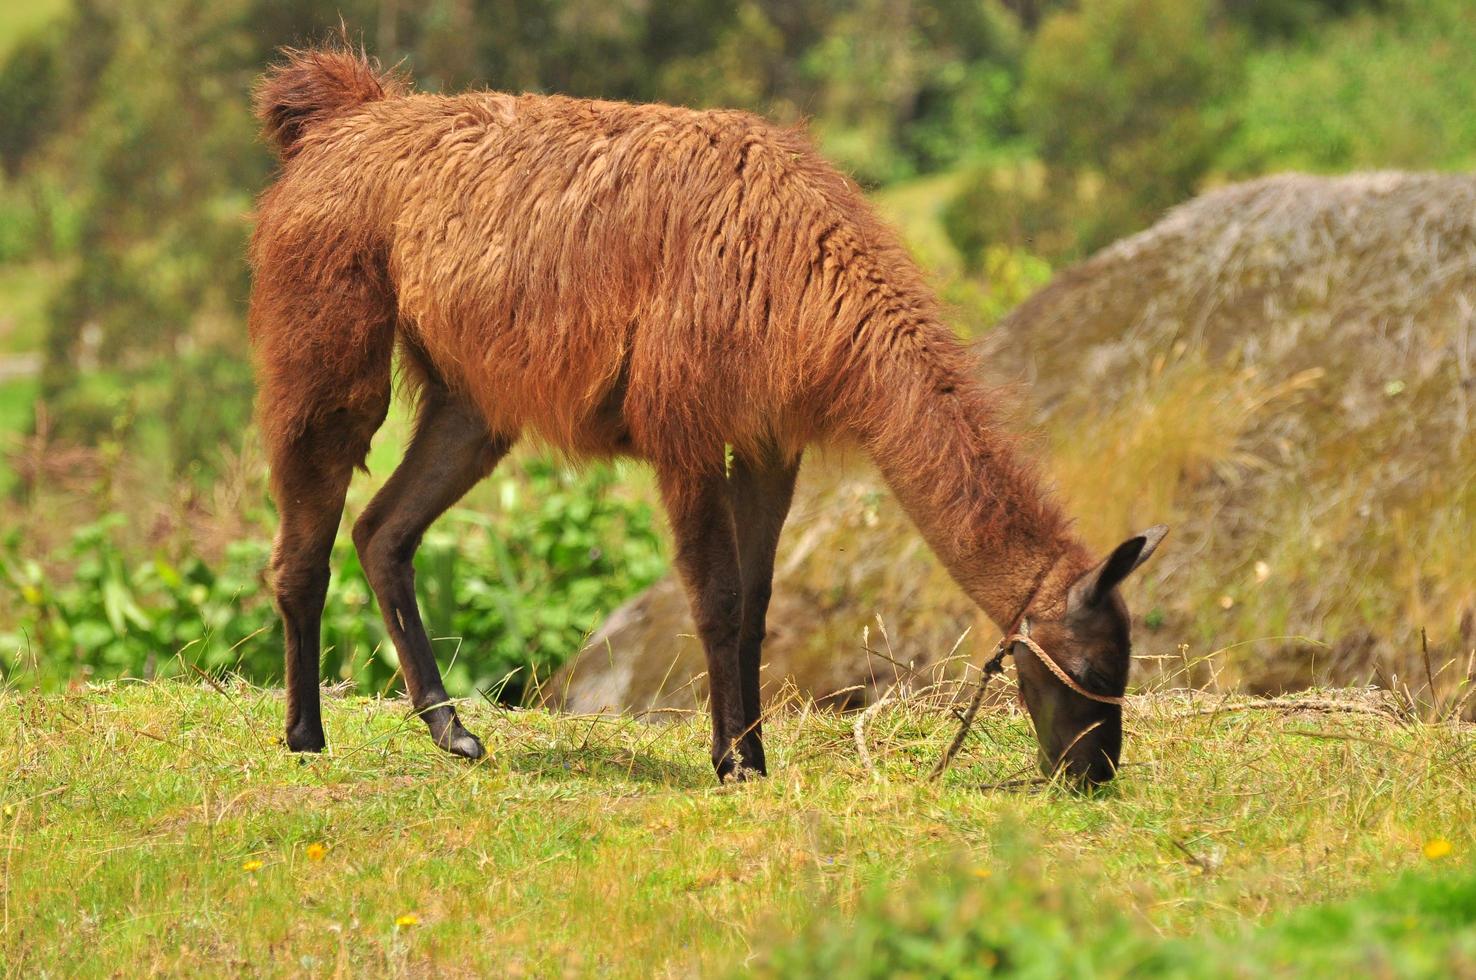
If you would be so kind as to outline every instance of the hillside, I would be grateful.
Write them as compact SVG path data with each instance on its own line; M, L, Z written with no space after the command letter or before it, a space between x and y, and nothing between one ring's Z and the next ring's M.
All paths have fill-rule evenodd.
M1084 799L1029 779L1033 745L1026 718L1008 709L988 713L940 786L921 778L954 730L949 713L914 697L870 715L859 731L875 770L861 762L854 719L792 703L767 728L773 776L755 785L717 787L706 761L706 719L677 715L669 723L508 710L476 700L459 708L490 749L485 762L467 767L434 750L402 702L330 695L324 704L331 752L303 760L280 749L281 694L228 680L223 684L127 683L51 696L0 691L0 841L4 841L0 958L8 975L220 974L281 975L721 975L747 963L787 975L823 975L836 958L871 949L875 965L988 944L996 957L1028 957L1049 975L1107 975L1170 955L1213 965L1228 943L1244 968L1289 962L1424 963L1429 974L1471 965L1470 857L1476 806L1470 727L1409 723L1387 697L1321 693L1299 711L1166 694L1134 699L1123 774L1102 796ZM1355 897L1407 871L1413 874L1387 896ZM802 947L788 937L814 929Z
M982 345L988 379L1005 386L1087 541L1100 549L1158 520L1174 526L1170 544L1128 592L1139 623L1140 678L1170 672L1177 682L1268 693L1319 684L1381 684L1432 701L1457 699L1471 690L1470 654L1476 647L1476 456L1470 418L1476 301L1476 177L1387 173L1334 178L1287 175L1222 188L1181 207L1150 228L1063 272L990 331ZM766 683L775 691L788 678L808 696L862 703L894 681L895 667L862 651L862 630L884 619L897 660L922 666L946 659L966 628L974 631L960 651L977 656L992 642L993 630L950 583L862 458L821 460L808 466L779 558ZM579 710L690 706L701 691L702 659L678 589L667 580L612 615L577 662L549 685L557 700Z

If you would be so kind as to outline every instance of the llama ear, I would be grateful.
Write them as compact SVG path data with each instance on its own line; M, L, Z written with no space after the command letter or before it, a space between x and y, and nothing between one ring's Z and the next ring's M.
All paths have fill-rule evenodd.
M1155 525L1119 545L1099 564L1081 576L1070 589L1068 606L1072 609L1095 606L1101 603L1112 590L1153 554L1168 532L1167 525Z

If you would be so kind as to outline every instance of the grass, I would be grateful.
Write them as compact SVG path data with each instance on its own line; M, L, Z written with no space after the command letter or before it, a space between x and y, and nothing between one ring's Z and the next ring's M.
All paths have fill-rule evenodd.
M33 31L62 16L70 5L69 0L22 0L18 2L0 5L0 60L9 54L11 46Z
M295 759L275 744L283 715L279 694L250 687L125 683L62 695L0 694L0 841L6 842L0 958L15 975L141 973L606 973L629 976L720 973L767 961L792 933L826 935L864 923L877 893L948 878L936 869L998 870L998 880L1116 909L1097 933L1080 924L1082 949L1098 948L1118 929L1148 942L1213 943L1305 904L1337 902L1427 861L1421 850L1434 837L1451 842L1450 864L1470 853L1476 817L1476 764L1470 727L1407 724L1380 714L1207 710L1204 702L1166 694L1140 699L1130 716L1126 771L1110 791L1091 799L1028 783L1016 790L983 787L1019 777L1034 755L1028 721L1006 710L987 715L940 787L922 779L955 725L945 712L905 700L869 715L864 732L875 772L858 761L852 717L791 708L766 725L773 776L755 786L717 787L706 761L706 722L695 716L660 724L465 705L462 714L491 750L485 763L467 767L437 752L401 702L331 697L325 703L330 754ZM1068 927L1070 907L1020 893L1043 935ZM801 944L774 961L793 973L821 951Z
M956 170L903 182L878 191L872 195L872 201L885 220L898 229L918 263L942 276L956 276L962 273L962 259L944 227L942 215L964 181L966 171Z
M65 277L65 266L45 260L21 263L0 263L0 355L28 353L38 351L43 347L47 320L46 304Z
M1450 863L1441 843L1428 849L1430 866L1403 874L1395 882L1346 899L1292 911L1265 924L1210 930L1188 938L1160 935L1136 923L1120 902L1120 893L1086 877L1063 882L1034 874L1029 850L1005 835L1002 848L1011 856L1002 868L940 869L895 894L876 888L850 922L836 918L759 959L760 975L846 977L1014 975L1048 977L1230 977L1299 976L1464 977L1476 975L1476 867L1467 862Z
M39 383L36 378L25 377L0 380L0 448L9 448L3 441L24 431L31 422L35 398L39 391ZM9 482L0 478L0 485Z

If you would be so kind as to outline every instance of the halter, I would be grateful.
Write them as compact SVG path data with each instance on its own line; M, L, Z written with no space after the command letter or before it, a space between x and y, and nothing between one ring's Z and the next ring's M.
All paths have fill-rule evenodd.
M1060 681L1073 692L1092 701L1121 707L1128 703L1125 697L1098 694L1085 689L1038 644L1031 638L1028 619L1022 617L1017 631L1001 641L993 659L985 669L986 675L1002 670L1002 659L1012 650L1015 643L1020 643L1033 653L1040 662ZM995 671L990 670L996 663L1000 664Z
M928 777L930 781L938 779L961 748L981 704L986 690L992 677L1003 672L1003 659L1013 652L1014 644L1018 642L1031 651L1042 664L1071 691L1089 700L1121 707L1127 704L1126 698L1097 694L1085 689L1030 636L1029 621L1025 614L1049 573L1056 566L1053 561L1040 572L1013 620L1014 626L1001 638L990 659L984 666L975 693L962 717L959 730L950 744L934 766Z
M1030 625L1026 613L1042 587L1046 579L1060 560L1058 556L1036 575L1031 587L1012 621L1014 627L1005 632L982 671L981 686L987 685L992 676L1003 672L1003 658L1012 653L1014 644L1018 642L1031 651L1042 664L1069 690L1089 700L1121 707L1127 704L1126 698L1099 694L1086 690L1051 656L1030 636Z

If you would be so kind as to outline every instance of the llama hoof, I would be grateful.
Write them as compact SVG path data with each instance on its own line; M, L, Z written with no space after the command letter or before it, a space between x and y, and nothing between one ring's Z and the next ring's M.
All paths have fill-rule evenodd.
M436 745L448 753L470 760L478 760L486 754L480 741L462 726L454 710L444 702L446 697L442 694L439 703L420 712Z
M289 729L286 734L285 743L290 751L297 753L321 753L327 744L321 728L315 729L301 728L299 729Z
M440 743L442 748L451 754L473 761L480 759L485 755L485 751L480 740L476 737L463 729L452 734L444 743Z
M730 759L725 759L715 766L720 784L739 783L754 781L764 778L766 773L747 764L736 764Z

